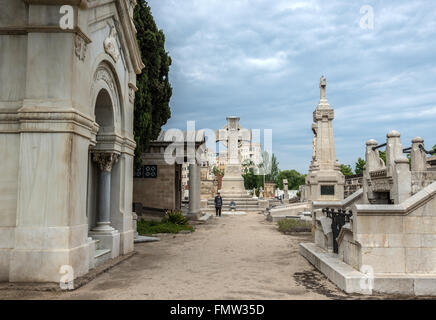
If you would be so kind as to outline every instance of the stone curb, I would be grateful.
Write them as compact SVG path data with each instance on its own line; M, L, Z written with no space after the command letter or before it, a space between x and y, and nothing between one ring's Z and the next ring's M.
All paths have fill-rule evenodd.
M78 278L74 280L74 290L62 290L58 283L0 283L0 290L12 290L35 291L64 292L72 291L76 290L92 281L100 275L108 271L121 263L134 256L138 252L134 251L129 253L110 260L95 268L90 271L85 275Z

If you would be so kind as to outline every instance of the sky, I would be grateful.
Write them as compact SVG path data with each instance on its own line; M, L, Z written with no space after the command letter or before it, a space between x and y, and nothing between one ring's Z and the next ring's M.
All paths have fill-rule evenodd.
M436 144L436 1L367 0L363 1L336 0L322 1L258 0L148 0L158 27L164 31L166 38L166 48L172 59L170 73L173 95L170 103L172 116L163 129L178 128L186 131L187 121L196 121L196 129L219 129L226 125L226 116L239 116L241 125L246 128L265 130L272 129L272 151L278 158L280 170L295 169L306 174L312 157L312 114L319 101L319 80L322 74L327 78L327 98L335 113L333 124L337 157L340 163L354 165L358 157L364 157L365 141L375 138L380 144L385 142L387 133L392 130L400 131L404 148L410 146L412 137L424 137L427 150Z

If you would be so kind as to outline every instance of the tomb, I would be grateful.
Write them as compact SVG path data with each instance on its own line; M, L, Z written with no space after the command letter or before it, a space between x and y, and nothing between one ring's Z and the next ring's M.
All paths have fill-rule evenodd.
M0 282L59 282L66 269L71 270L69 277L76 278L84 275L98 264L133 251L132 200L133 159L135 146L133 131L133 109L136 87L136 76L144 67L138 47L133 19L133 10L137 1L121 0L117 1L5 0L1 4L2 16L0 23L1 70L0 79L0 135L1 162L0 190ZM72 29L61 28L60 7L70 3Z

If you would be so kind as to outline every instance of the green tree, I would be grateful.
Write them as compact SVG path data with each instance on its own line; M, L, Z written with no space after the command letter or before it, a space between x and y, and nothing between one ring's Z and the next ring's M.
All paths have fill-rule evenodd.
M252 160L247 159L243 161L241 165L243 173L247 173L249 171L250 167L253 167L254 163Z
M150 142L158 137L162 126L167 122L171 115L169 103L172 95L172 90L168 76L171 63L171 58L165 50L165 36L162 30L158 30L150 9L147 2L143 0L139 0L134 12L134 21L137 32L137 40L141 55L142 60L145 66L141 74L137 76L137 84L138 90L135 95L134 112L134 136L137 146L135 153L135 166L141 165L140 156Z
M279 172L277 181L277 185L279 189L283 190L284 186L283 185L283 179L287 179L288 181L288 186L289 190L298 190L299 186L305 184L305 181L306 175L300 174L298 171L294 170L284 170Z
M366 161L359 157L355 165L355 174L358 175L363 175L364 169L365 164L366 166Z
M346 176L350 176L354 174L352 169L350 165L347 165L341 164L340 168L343 175Z
M276 157L273 153L271 158L266 150L264 153L264 159L263 166L265 169L265 173L267 173L265 176L265 181L268 182L277 183L277 180L279 172L279 167L278 169L279 162L278 162Z
M435 144L432 149L431 151L433 155L434 154L436 153L436 144Z
M386 151L380 151L379 149L379 154L380 158L384 161L385 164L386 162Z
M224 176L224 174L223 170L218 170L220 169L216 166L215 165L212 169L213 174L217 177L220 176Z

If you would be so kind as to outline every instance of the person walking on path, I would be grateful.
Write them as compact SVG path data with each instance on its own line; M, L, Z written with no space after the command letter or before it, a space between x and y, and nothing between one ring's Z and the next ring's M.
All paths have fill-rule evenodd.
M221 217L222 205L223 203L222 198L220 194L220 192L218 192L217 195L214 200L216 212L216 217Z

